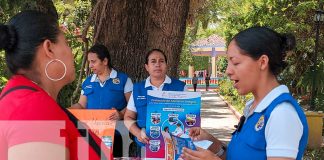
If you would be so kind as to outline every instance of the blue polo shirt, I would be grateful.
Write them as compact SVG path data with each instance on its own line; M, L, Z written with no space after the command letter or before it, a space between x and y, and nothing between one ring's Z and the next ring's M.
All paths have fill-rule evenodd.
M233 134L232 139L228 147L226 159L235 160L239 159L243 160L256 159L265 160L269 157L278 157L291 158L301 160L307 144L308 132L308 127L305 115L303 111L294 98L290 94L287 87L282 85L275 88L265 96L250 115L250 108L252 101L248 102L244 114L245 117L247 117L240 131L235 131Z
M104 82L100 82L97 75L95 74L94 74L90 76L83 82L81 94L87 97L87 103L86 108L89 109L110 109L114 107L118 110L122 110L126 107L127 103L126 99L124 95L125 93L133 91L132 90L133 84L126 74L120 72L116 72L113 68L110 74Z

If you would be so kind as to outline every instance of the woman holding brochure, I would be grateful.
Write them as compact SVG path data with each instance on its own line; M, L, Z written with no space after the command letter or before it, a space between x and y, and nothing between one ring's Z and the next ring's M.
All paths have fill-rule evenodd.
M184 82L176 79L171 78L166 75L167 69L167 58L164 52L159 49L153 49L148 52L146 56L145 67L150 76L145 80L141 82L134 84L133 91L128 103L124 118L126 127L128 128L131 133L135 136L135 140L139 148L143 146L149 142L149 138L147 136L145 132L146 114L147 100L146 99L148 90L169 91L186 91L187 89ZM136 155L139 156L140 154Z
M110 117L109 116L110 120L122 120L124 116L125 108L132 91L133 85L131 79L125 74L117 71L113 68L110 55L107 48L103 45L99 44L96 44L89 49L88 53L88 57L89 67L93 72L92 76L87 77L83 83L80 97L79 102L73 105L70 109L115 109L118 111Z
M184 148L184 152L182 156L185 160L200 160L225 159L234 160L239 159L243 160L252 159L285 160L294 159L301 160L307 144L308 132L307 122L303 111L296 101L290 94L286 85L280 85L277 79L278 74L286 67L285 57L287 51L293 49L295 42L294 36L290 35L282 35L266 27L252 27L238 33L229 44L227 53L228 61L228 65L226 71L230 79L234 81L234 86L241 95L252 93L254 97L251 101L247 102L244 114L236 130L233 134L232 139L227 148L216 138L211 135L201 128L194 128L190 130L190 136L195 140L209 140L215 142L209 150L203 150L195 151Z
M88 56L89 68L92 70L93 74L86 78L82 85L81 95L78 103L74 104L70 109L116 109L116 111L107 118L110 120L123 120L126 107L128 101L131 94L133 88L133 84L131 80L125 73L119 72L114 69L111 61L111 57L107 48L103 45L100 44L96 44L90 48L88 52ZM121 134L116 130L114 138L113 153L115 157L122 157L122 151L123 147L122 138Z

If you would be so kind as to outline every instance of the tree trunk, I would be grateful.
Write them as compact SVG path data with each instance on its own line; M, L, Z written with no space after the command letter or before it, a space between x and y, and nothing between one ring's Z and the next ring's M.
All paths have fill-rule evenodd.
M97 3L101 3L100 8L96 11L94 21L94 42L106 45L111 54L113 66L118 70L126 73L135 81L144 80L147 76L144 66L145 62L145 55L147 51L154 48L158 48L162 50L166 53L168 60L168 74L173 77L177 77L178 69L178 64L180 60L180 55L185 33L186 21L189 9L189 0L118 0L97 0Z

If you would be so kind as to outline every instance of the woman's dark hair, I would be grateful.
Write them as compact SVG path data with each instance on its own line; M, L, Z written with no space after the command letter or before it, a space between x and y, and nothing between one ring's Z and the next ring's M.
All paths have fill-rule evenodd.
M10 71L15 75L19 69L30 69L31 65L34 60L38 46L47 39L55 43L60 32L57 20L55 17L36 11L23 11L16 15L10 19L7 25L0 24L0 50L4 49L6 53L5 56L7 65Z
M102 61L103 61L106 57L108 61L108 65L109 69L112 69L113 67L111 61L111 57L107 48L107 47L101 44L95 44L95 45L91 47L88 51L88 53L93 52L91 53L96 53L99 59Z
M236 44L245 52L244 54L248 55L257 61L262 55L267 55L269 59L269 63L270 69L273 74L277 76L287 65L285 61L286 53L294 48L296 44L295 37L291 34L280 34L273 30L269 28L265 27L252 27L238 33L238 34L234 36L232 40L235 40Z
M162 50L158 49L152 49L148 51L146 55L145 64L148 64L149 58L149 57L152 53L156 51L157 52L163 53L161 54L164 56L166 64L167 62L167 58L165 54Z

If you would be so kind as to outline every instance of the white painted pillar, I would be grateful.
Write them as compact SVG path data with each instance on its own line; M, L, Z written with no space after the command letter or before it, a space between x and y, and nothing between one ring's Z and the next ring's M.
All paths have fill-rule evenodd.
M188 73L188 77L191 78L193 77L194 71L194 66L190 65L189 64Z
M217 65L216 64L217 56L213 56L212 59L212 70L211 77L216 77L217 73Z

